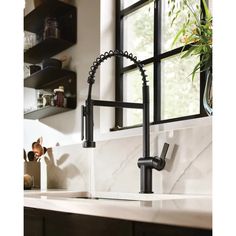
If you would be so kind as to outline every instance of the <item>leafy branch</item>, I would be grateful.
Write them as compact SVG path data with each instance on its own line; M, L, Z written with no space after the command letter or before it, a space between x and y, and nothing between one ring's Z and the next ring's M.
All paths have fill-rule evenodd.
M203 10L198 4L194 4L192 0L167 0L170 8L168 15L172 18L171 25L173 25L181 12L188 10L188 13L186 19L181 26L174 39L172 44L172 48L180 40L184 45L181 58L184 58L190 56L200 56L200 61L195 65L191 74L192 76L192 80L194 79L196 74L199 70L204 71L208 70L212 65L212 16L206 4L205 0L201 0L203 6ZM185 50L185 45L192 45L188 50Z

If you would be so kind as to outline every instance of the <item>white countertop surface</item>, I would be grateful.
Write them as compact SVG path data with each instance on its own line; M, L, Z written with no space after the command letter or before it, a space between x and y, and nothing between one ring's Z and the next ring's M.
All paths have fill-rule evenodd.
M144 222L165 224L191 227L211 229L212 227L212 201L211 196L205 195L188 195L166 194L152 194L118 193L97 192L92 196L96 199L85 199L90 195L86 192L83 192L63 190L49 190L42 192L38 190L28 190L24 192L24 206L27 207L43 209L64 212L97 216L114 218L128 220Z

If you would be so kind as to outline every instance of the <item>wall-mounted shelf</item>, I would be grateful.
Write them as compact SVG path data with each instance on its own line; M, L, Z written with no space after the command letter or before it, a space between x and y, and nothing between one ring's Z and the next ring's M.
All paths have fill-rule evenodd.
M45 20L48 17L55 17L58 23L58 27L60 31L60 38L47 38L42 40L24 53L24 61L28 63L40 63L44 58L48 58L70 47L76 43L77 39L77 14L76 7L62 2L57 0L48 0L43 3L28 14L24 18L24 30L37 34L41 40L43 36Z
M35 64L40 63L44 58L48 58L72 46L74 43L71 42L66 40L60 39L49 38L42 41L33 47L24 52L24 62L29 63Z
M27 119L34 119L32 120L40 119L57 114L68 111L73 110L69 108L56 107L54 106L48 106L36 110L24 113L24 118Z
M53 67L48 67L35 73L29 76L24 79L24 87L39 89L51 87L50 84L55 83L58 79L59 81L65 78L73 80L76 78L76 73L72 71L63 69L57 69ZM71 88L69 88L73 90L75 89Z
M37 110L31 111L24 114L24 119L39 119L67 111L71 110L76 108L76 87L77 89L76 80L76 73L72 71L61 69L56 69L52 67L48 67L35 73L24 79L24 87L39 89L49 89L53 91L56 87L57 89L60 85L64 87L64 93L67 100L67 106L66 108L51 106L41 108Z
M73 6L69 4L56 0L49 0L45 1L40 5L24 17L24 30L36 33L40 32L43 28L44 24L44 19L49 16L58 18L59 19L63 17L70 16L71 20L75 15L76 17L76 7Z
M40 5L24 17L24 30L36 34L38 38L42 39L35 45L24 52L24 62L35 64L41 63L44 58L49 58L70 47L76 43L77 39L77 11L75 6L56 0L46 0ZM24 114L24 119L40 119L49 116L68 111L76 108L76 96L77 92L76 77L76 73L72 71L61 69L57 69L52 67L48 67L35 73L24 79L24 87L48 90L52 91L60 86L64 86L64 94L67 99L67 107L62 107L48 106L28 112ZM56 18L60 35L56 38L50 37L43 39L43 33L45 29L45 20L47 17Z

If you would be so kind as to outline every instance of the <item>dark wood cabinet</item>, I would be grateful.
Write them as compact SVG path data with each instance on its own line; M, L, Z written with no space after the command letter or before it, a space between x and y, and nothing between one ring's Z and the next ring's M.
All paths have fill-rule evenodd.
M137 222L134 225L134 235L137 236L211 236L212 234L211 230L209 230L194 228L185 227L175 226L169 225L157 224Z
M45 218L45 236L53 235L62 236L68 235L73 236L81 235L88 236L100 235L103 236L132 236L132 223L127 221L111 219L99 217L83 215L70 214L62 213L56 213L52 214L48 214Z
M77 235L86 236L132 236L132 222L123 220L107 218L92 216L67 213L58 212L54 211L40 210L28 208L25 208L24 227L24 236L50 236L54 235L59 236L79 236ZM38 231L38 234L33 234L34 231ZM35 218L35 214L37 211L37 218Z
M24 236L44 236L44 219L42 213L41 215L38 209L29 208L24 211Z
M168 225L148 223L130 221L128 220L115 219L102 217L93 216L59 212L29 208L25 207L24 212L24 236L50 236L54 235L59 236L68 236L66 235L75 236L81 235L84 236L211 236L212 232L211 230L183 227Z

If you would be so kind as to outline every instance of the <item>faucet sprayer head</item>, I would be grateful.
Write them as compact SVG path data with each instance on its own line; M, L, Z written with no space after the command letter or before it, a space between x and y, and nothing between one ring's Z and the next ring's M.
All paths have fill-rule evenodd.
M84 140L84 120L86 125L85 134L85 140L83 143L83 147L86 148L94 148L96 147L96 143L93 140L93 107L88 105L89 104L88 101L86 106L82 105L81 108L81 140Z

